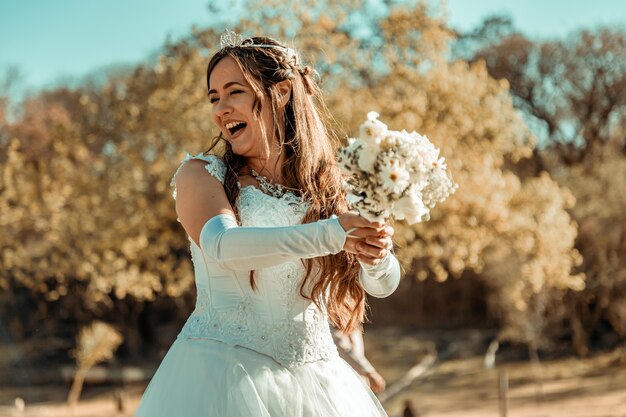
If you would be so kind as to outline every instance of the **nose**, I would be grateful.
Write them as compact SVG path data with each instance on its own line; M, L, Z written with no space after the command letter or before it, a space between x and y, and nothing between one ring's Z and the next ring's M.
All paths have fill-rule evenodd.
M214 114L218 117L222 117L231 113L232 111L232 107L229 103L228 99L227 98L223 98L218 101L218 102L214 104L213 109Z

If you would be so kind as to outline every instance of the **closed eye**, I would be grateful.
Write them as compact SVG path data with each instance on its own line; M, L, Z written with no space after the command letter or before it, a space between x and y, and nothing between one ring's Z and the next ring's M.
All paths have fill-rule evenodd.
M214 102L218 101L217 95L213 94L213 91L212 91L208 93L209 101L211 103L216 103Z
M241 90L232 90L229 94L229 95L233 95L245 92ZM214 96L209 98L209 102L212 104L218 101L219 99L216 97Z

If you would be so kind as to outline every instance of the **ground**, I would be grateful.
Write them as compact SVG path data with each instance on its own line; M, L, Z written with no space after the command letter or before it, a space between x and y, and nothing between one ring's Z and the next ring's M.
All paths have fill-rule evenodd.
M458 345L448 359L435 364L429 373L386 403L385 407L391 417L401 416L406 400L411 401L419 417L499 417L498 383L500 374L505 370L509 379L509 393L508 416L515 417L626 417L626 348L621 348L608 352L596 353L587 358L570 357L541 361L540 368L531 364L527 359L497 360L494 368L485 370L484 355L469 354L484 336L481 332L461 332L447 338ZM378 366L391 385L405 373L406 369L419 362L428 348L430 332L424 336L399 329L385 329L366 335L366 344L371 361ZM500 356L513 356L505 352L499 352Z
M411 402L417 417L499 417L498 381L503 372L507 372L509 381L508 417L626 417L626 347L607 352L597 352L584 359L572 357L542 360L539 368L523 358L512 359L503 346L497 354L493 369L485 369L483 355L475 354L475 347L485 342L484 332L459 332L444 336L428 333L386 328L382 329L367 329L365 338L368 356L392 387L414 365L421 362L428 353L438 352L439 359L416 381L383 404L391 417L401 416L407 401ZM70 415L64 403L69 387L63 384L23 387L2 386L0 380L0 416L44 416L57 417ZM100 386L86 386L79 405L73 415L77 417L132 416L146 383L139 383L122 387ZM117 393L122 393L125 411L117 412L115 397ZM17 397L24 398L26 402L24 410L20 412L14 404Z

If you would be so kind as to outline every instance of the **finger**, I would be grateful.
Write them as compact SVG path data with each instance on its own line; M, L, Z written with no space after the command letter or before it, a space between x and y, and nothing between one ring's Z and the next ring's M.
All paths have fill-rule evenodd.
M394 235L395 231L393 227L389 226L385 226L381 233L381 237L390 237Z
M371 234L372 233L367 230L369 229L359 228L361 227L356 227L348 230L347 233L348 237L353 239L360 240L365 238Z
M368 256L376 255L376 252L382 248L377 248L367 244L364 239L360 238L347 238L344 244L343 250L350 253L359 254L364 254Z
M368 229L362 229L366 231L364 237L368 237L380 239L388 238L392 237L387 235L384 229L375 229L372 228Z
M393 243L391 239L391 238L366 237L365 240L366 243L372 246L389 250L393 247Z
M366 240L364 240L357 242L356 247L357 250L369 256L378 257L384 257L391 247L390 240L386 239L381 242L379 239L374 242L377 244L372 244Z
M369 237L377 237L380 233L376 230L378 229L358 227L360 228L355 228L349 229L350 233L348 233L348 237L362 239Z
M385 223L383 222L371 222L364 217L363 217L359 215L357 222L357 226L366 228L381 229L385 227Z
M361 239L347 238L345 243L344 246L344 251L351 253L357 254L359 252L356 246L359 241L361 241Z
M384 229L386 226L387 225L383 222L370 222L370 227L372 227L381 230L379 229Z
M394 235L395 231L392 226L385 226L384 228L378 229L377 230L376 236L380 238L392 237Z
M369 257L380 258L384 258L388 252L386 248L382 248L370 245L362 241L356 244L356 248L359 253Z
M357 255L357 260L368 265L372 265L373 266L378 264L381 260L378 258L369 257L364 255Z

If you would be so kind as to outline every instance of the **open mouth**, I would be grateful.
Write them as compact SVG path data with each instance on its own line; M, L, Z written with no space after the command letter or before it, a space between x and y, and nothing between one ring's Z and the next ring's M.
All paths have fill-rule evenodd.
M231 122L227 124L226 124L225 128L226 127L230 133L231 137L235 136L240 132L247 126L245 122Z

